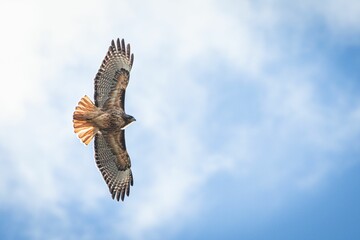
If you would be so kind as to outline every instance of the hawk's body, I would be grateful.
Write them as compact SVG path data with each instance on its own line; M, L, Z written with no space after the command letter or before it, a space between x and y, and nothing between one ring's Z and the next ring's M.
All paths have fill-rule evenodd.
M95 95L94 93L95 104L86 96L81 99L73 115L74 131L86 145L95 137L95 155L96 163L102 174L108 186L113 198L124 200L125 194L129 196L130 186L133 182L130 159L126 149L124 134L124 128L136 119L131 116L126 114L124 109L125 91L129 81L129 76L134 59L133 54L130 54L130 44L125 48L124 40L117 39L117 42L112 41L111 45L95 78Z

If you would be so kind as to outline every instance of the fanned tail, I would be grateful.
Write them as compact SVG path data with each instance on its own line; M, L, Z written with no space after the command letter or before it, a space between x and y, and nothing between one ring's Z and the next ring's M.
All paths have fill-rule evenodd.
M79 102L73 114L73 123L74 131L78 136L84 144L88 145L91 141L97 132L98 130L92 123L91 121L92 117L96 111L96 107L89 97L85 95Z

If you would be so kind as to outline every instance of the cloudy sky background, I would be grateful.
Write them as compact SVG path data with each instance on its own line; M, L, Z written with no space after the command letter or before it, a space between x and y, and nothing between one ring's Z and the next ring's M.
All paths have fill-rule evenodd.
M1 0L0 5L1 42L0 47L1 78L0 157L0 234L3 239L265 239L355 239L360 237L360 5L357 0L301 1L184 1L173 3L166 1L15 1ZM93 80L111 40L119 37L131 43L135 60L126 97L126 111L138 120L126 130L127 145L132 161L134 183L130 196L120 203L112 200L105 183L94 163L93 144L85 148L73 132L71 119L74 107L83 95L93 96Z

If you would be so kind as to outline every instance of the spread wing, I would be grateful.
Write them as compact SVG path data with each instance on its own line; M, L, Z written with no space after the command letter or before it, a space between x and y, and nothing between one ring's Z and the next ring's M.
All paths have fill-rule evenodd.
M96 106L101 108L105 107L114 106L124 109L124 105L125 91L128 84L129 78L129 74L131 70L135 55L131 54L129 43L125 46L124 38L121 41L117 38L116 45L113 39L111 45L105 57L95 78L95 92L94 97Z
M108 186L113 199L117 199L119 202L119 199L124 200L125 194L129 197L130 189L130 185L133 186L133 178L132 173L130 168L131 166L130 158L126 150L124 135L124 130L113 132L98 132L95 136L95 155L96 163L102 174Z

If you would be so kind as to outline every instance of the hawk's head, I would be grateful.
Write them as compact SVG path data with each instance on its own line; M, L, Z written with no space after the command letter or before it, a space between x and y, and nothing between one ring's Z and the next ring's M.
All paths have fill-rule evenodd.
M125 126L121 129L123 130L133 122L137 120L133 117L133 116L125 114L124 113Z

